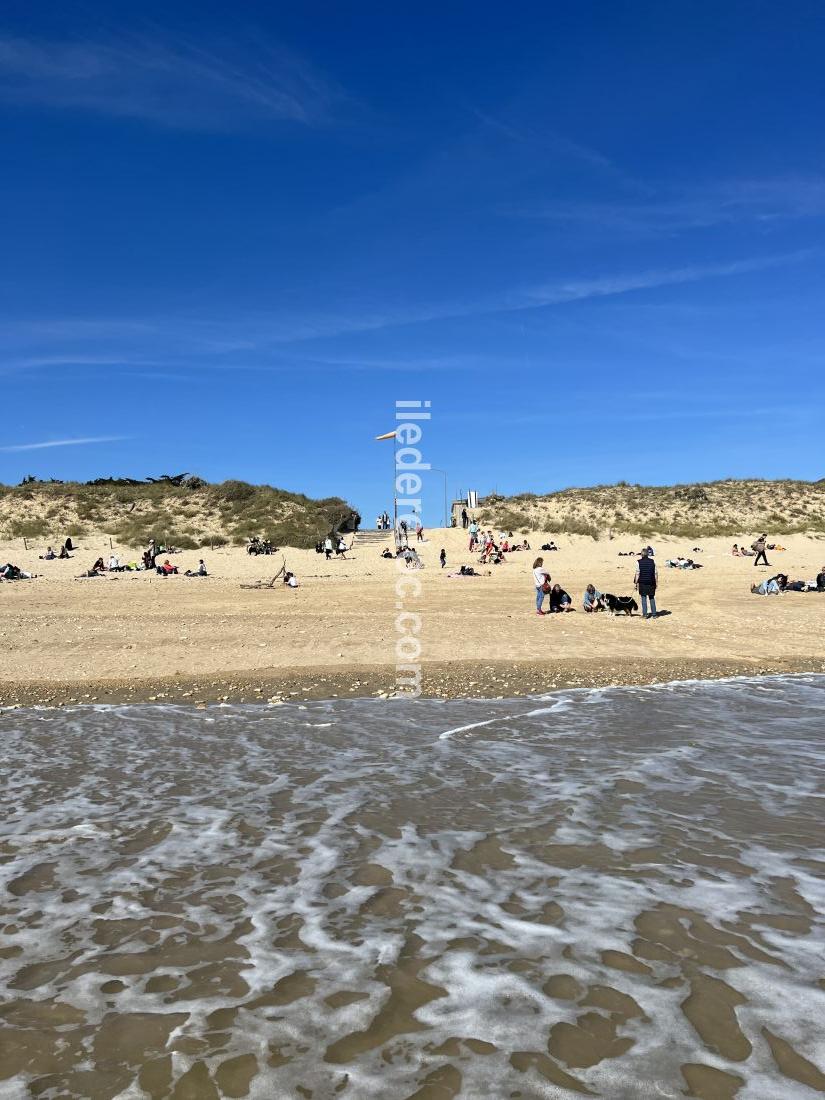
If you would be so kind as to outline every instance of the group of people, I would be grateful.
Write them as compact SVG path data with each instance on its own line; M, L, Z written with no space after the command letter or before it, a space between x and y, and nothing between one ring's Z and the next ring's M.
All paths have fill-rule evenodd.
M533 574L536 593L536 614L542 616L548 613L561 613L574 611L572 597L558 584L553 582L550 574L544 567L544 559L538 556L533 563ZM658 572L649 548L644 548L640 554L634 579L634 586L641 599L642 616L645 620L658 617L655 598L658 581ZM582 601L583 610L588 613L612 609L611 600L621 606L623 610L631 610L626 598L616 598L598 591L593 584L587 584ZM545 597L548 601L548 612L544 610ZM635 608L635 602L630 598L630 603Z
M352 548L347 546L345 541L342 535L337 535L334 541L332 536L328 535L322 542L317 543L315 549L317 553L325 555L325 560L330 560L334 554L338 557L346 559L346 554Z
M387 512L383 512L378 516L376 518L376 529L380 531L390 530L392 525L390 518Z
M279 548L273 544L269 538L261 538L256 535L247 539L247 553L254 556L259 555L271 555L277 552Z
M497 539L492 530L481 531L474 519L468 528L469 538L469 552L480 549L481 553L480 561L484 564L490 563L499 564L504 560L503 555L513 552L530 551L530 546L526 538L521 541L515 540L512 532L499 531Z
M777 544L768 544L766 534L761 534L751 545L749 549L734 542L731 552L733 557L754 557L754 567L761 564L770 567L770 563L767 561L766 550L784 551L785 548Z
M142 565L139 566L136 562L124 563L112 552L107 564L103 557L99 557L89 569L77 578L84 579L106 576L108 573L142 571L153 571L158 575L165 577L179 574L179 568L170 563L168 556L159 566L152 557L152 565L147 564L147 556L148 552L144 552ZM186 569L183 575L193 577L207 577L208 573L203 559L199 559L197 567L193 569Z
M58 554L56 554L51 546L48 546L45 554L39 556L39 560L64 560L69 559L73 556L71 552L74 548L71 538L69 536L61 546Z
M681 555L674 558L670 558L665 561L665 567L681 569L699 569L703 567L701 563L697 563L691 558L687 558Z
M752 584L750 590L752 594L767 595L792 591L805 592L825 592L825 565L823 565L814 581L790 580L787 574L780 573L759 583Z

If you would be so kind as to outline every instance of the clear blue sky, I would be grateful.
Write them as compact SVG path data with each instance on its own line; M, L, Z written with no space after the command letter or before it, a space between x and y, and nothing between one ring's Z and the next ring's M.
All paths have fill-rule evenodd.
M371 439L391 427L395 398L431 400L434 417L423 442L427 460L449 472L449 486L513 492L628 479L657 483L734 476L823 478L825 290L825 7L820 1L623 0L569 3L244 3L38 4L9 0L0 16L2 268L0 272L0 480L193 471L212 480L237 477L321 495L346 495L369 520L389 502L389 447ZM424 518L433 523L441 511L442 481L433 474Z

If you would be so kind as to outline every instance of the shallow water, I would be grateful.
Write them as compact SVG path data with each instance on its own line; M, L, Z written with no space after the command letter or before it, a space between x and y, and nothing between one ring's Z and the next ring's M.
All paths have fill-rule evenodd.
M284 706L78 708L0 713L5 809L0 845L4 890L0 903L0 1097L104 1098L406 1098L681 1097L801 1100L825 1092L823 773L825 769L825 677L808 677L562 692L540 700L419 702L353 701Z

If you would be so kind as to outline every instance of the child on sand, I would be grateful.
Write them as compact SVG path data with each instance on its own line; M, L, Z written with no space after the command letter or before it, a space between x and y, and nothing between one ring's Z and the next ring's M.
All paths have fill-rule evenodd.
M447 558L446 551L443 547L440 551L439 558L441 568L444 569L447 563Z

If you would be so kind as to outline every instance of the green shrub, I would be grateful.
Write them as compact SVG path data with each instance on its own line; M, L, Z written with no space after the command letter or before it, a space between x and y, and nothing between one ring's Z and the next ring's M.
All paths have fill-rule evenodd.
M47 537L50 533L48 520L41 518L35 519L13 519L9 522L8 529L8 538L21 538L37 539Z

